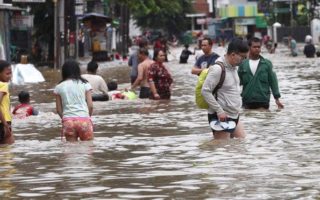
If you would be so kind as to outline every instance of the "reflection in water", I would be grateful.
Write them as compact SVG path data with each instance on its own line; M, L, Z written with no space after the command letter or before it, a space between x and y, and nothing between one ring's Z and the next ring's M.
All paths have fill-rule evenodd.
M11 151L12 146L11 146L4 145L0 147L0 195L3 198L10 198L16 186L12 182L12 177L18 172L15 168L14 154Z
M24 120L14 120L13 127L17 142L9 148L0 151L1 175L1 195L18 199L77 199L81 198L96 199L252 199L317 199L320 195L319 151L320 145L319 133L320 117L319 63L319 59L289 58L282 54L267 55L273 62L278 76L280 88L285 109L279 111L272 99L270 111L243 111L241 116L248 138L222 141L213 141L208 125L206 111L197 109L194 103L194 88L197 76L189 74L194 60L187 65L180 65L177 60L168 63L174 79L173 95L171 102L160 102L151 100L95 102L93 121L95 125L95 138L92 142L64 143L60 141L60 119L55 113L55 107L52 89L60 79L59 73L48 69L42 69L46 80L45 84L37 84L12 87L13 106L17 103L16 95L20 90L25 89L31 92L32 102L41 112L39 116L33 116ZM119 77L120 86L130 81L127 72L131 68L125 68L114 76L107 68L100 71L105 79Z

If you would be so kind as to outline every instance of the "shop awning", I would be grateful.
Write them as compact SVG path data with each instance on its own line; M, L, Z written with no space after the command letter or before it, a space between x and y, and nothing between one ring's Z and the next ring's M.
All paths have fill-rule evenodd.
M264 15L259 13L258 12L257 5L255 4L252 4L248 5L225 5L225 7L223 7L219 8L219 15L221 18L240 17L254 17Z
M267 22L263 16L257 16L255 19L257 29L258 28L267 28Z

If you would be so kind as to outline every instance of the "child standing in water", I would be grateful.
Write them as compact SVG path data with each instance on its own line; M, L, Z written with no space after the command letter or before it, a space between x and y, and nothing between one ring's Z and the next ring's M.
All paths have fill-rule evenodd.
M91 120L91 116L93 111L93 106L91 92L92 89L90 85L86 80L81 77L80 68L77 62L72 60L69 60L64 63L62 67L62 80L55 88L54 92L56 96L56 109L58 113L62 120L62 133L65 137L67 141L77 141L79 137L81 141L89 140L93 140L93 125Z
M12 72L10 63L6 62L7 61L0 60L0 122L0 144L10 144L14 143L14 138L11 127L11 121L12 121L10 109L10 96L8 87L8 83L10 80L12 76Z

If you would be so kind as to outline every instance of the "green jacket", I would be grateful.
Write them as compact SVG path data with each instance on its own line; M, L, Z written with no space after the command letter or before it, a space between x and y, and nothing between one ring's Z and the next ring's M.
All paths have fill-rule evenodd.
M260 59L255 75L252 74L249 64L249 59L244 60L240 65L238 71L239 76L240 80L240 85L243 85L243 89L241 94L243 103L269 103L270 99L270 88L275 99L280 98L280 94L278 84L277 77L273 69L272 63L267 59L266 59L261 56L260 55Z

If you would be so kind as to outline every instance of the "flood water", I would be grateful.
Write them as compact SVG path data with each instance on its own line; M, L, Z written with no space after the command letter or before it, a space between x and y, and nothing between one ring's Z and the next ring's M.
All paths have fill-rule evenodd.
M166 63L173 75L174 81L173 95L171 101L162 102L147 100L94 102L94 111L93 122L95 126L95 139L91 142L68 143L62 142L60 136L61 122L55 111L53 88L60 79L59 73L49 69L40 69L47 81L43 83L12 87L12 106L17 104L17 93L24 88L32 94L32 104L40 110L40 115L23 120L12 121L16 142L10 146L0 147L0 199L168 199L281 199L320 199L320 100L320 62L319 58L307 59L301 55L296 58L288 57L285 48L282 52L281 47L276 55L264 55L272 60L278 77L282 100L286 108L278 111L273 100L269 111L242 111L241 119L244 123L247 136L244 140L236 139L221 141L214 141L208 125L206 111L197 109L194 102L194 88L197 77L189 74L195 58L190 59L188 65L180 65L177 60ZM115 78L121 83L119 87L126 87L129 80L128 72L129 68L102 68L100 72L106 80Z

